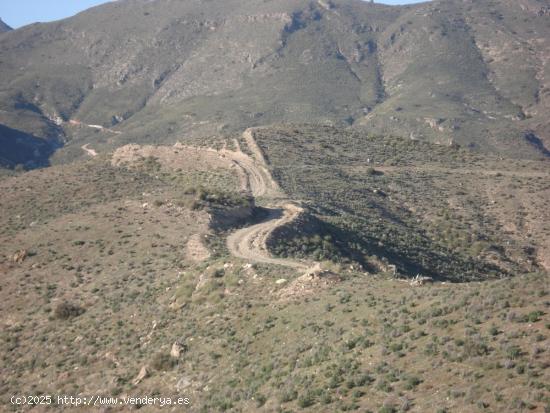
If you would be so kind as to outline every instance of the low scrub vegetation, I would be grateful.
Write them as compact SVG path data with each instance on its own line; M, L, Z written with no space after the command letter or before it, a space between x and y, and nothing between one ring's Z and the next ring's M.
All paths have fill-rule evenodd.
M57 319L66 320L72 318L77 317L84 313L85 310L81 306L64 301L56 306L54 311L54 315Z
M234 192L223 191L210 188L200 187L190 187L184 190L185 194L194 196L193 200L189 204L192 209L200 209L209 207L218 208L227 208L244 207L248 208L253 207L254 203L253 199L250 196Z
M346 244L342 249L367 268L369 262L382 262L396 267L397 275L409 277L419 274L442 280L463 281L502 277L537 270L535 243L544 250L543 240L550 237L550 230L536 225L538 211L545 206L549 187L544 182L543 166L533 162L522 165L522 161L502 160L454 146L432 145L428 143L326 127L306 125L299 127L282 127L258 130L256 138L269 158L272 172L287 194L306 203L315 217L329 227L333 245ZM280 254L334 259L334 252L325 241L318 242L307 233L307 239L286 240L274 250ZM522 228L527 228L527 221L537 234L526 241ZM514 192L527 200L519 211ZM516 229L504 232L504 227ZM325 233L316 231L322 239Z

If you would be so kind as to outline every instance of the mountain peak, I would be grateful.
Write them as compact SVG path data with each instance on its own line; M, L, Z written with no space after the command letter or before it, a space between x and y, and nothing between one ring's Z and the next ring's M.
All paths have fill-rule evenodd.
M9 25L7 25L0 17L0 33L1 33L13 30Z

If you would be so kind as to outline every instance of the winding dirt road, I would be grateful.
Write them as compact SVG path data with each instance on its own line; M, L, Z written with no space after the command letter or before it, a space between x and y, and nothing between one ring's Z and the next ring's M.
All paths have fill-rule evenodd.
M267 241L275 229L292 222L303 212L302 208L286 198L272 177L267 167L264 157L254 139L253 130L247 130L243 135L248 147L253 154L253 158L243 153L237 143L237 152L222 150L222 154L228 157L241 168L247 178L248 188L252 196L269 198L267 209L268 215L259 223L236 231L227 238L227 246L232 255L254 262L279 265L304 270L311 267L312 263L304 262L295 260L272 257L267 248Z
M232 255L246 260L252 263L262 263L279 265L296 269L304 270L312 267L314 263L283 258L275 258L268 251L267 242L274 230L293 221L303 213L303 209L285 195L270 173L264 156L260 148L255 141L253 130L246 130L242 136L250 155L242 151L238 140L234 141L235 150L228 149L226 144L221 150L210 148L188 146L177 142L172 148L152 146L126 145L116 150L111 161L114 166L137 162L149 157L161 159L164 164L176 168L182 169L196 170L198 165L203 171L220 167L233 170L239 178L240 189L257 199L261 197L261 204L268 212L261 222L238 230L231 234L227 240L227 246ZM192 241L190 248L191 252L195 251L200 243L200 238ZM82 149L92 156L91 149L85 145ZM204 254L196 254L199 260Z
M291 222L299 216L303 209L293 204L287 203L279 207L275 206L267 209L268 213L262 222L239 230L230 235L227 240L227 245L232 255L255 262L280 265L293 268L305 270L311 267L310 263L303 262L289 259L277 258L272 257L267 248L267 241L273 231L280 226L285 225Z

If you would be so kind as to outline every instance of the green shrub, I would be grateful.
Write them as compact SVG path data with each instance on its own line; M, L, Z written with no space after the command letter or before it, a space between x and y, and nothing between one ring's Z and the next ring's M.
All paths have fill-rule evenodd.
M396 413L397 411L396 407L391 405L384 405L379 409L379 413Z
M263 406L267 400L267 398L265 395L261 394L256 394L255 396L256 406L259 407Z
M83 308L77 305L66 302L62 302L56 306L54 312L54 316L59 319L65 320L79 316L85 312Z
M367 176L374 176L379 174L379 172L375 169L372 167L368 167L365 172Z
M161 371L167 371L172 369L176 365L176 361L169 354L163 353L157 353L153 358L151 362L151 366L154 370Z
M314 395L310 392L308 392L298 398L298 405L300 408L304 408L309 407L315 404L315 399Z
M405 387L408 390L412 390L422 382L422 380L417 377L413 376L411 377L409 377L406 382Z
M296 390L292 389L287 389L289 390L285 390L280 396L280 398L279 398L281 403L286 403L294 400L298 397L298 393Z
M541 316L545 314L541 311L533 311L531 312L523 317L522 316L522 321L524 322L528 322L533 323L539 321Z
M228 208L241 207L253 207L254 203L253 198L245 194L237 193L202 187L189 187L184 190L184 194L196 196L190 205L191 209L200 209L208 207Z
M520 348L517 346L510 346L506 351L506 353L510 359L516 359L520 357L522 353L521 348Z

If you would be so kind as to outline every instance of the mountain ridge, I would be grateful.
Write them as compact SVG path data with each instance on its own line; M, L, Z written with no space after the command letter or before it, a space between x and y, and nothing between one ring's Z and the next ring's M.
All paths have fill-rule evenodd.
M8 25L0 18L0 33L8 32L9 31L14 30Z
M106 3L59 22L31 25L9 33L1 39L0 123L32 135L66 141L68 146L90 142L94 135L70 127L70 120L113 128L122 133L116 138L102 134L100 145L106 150L131 142L174 142L183 135L193 139L241 132L248 127L284 123L325 123L446 144L456 143L479 150L529 158L543 157L550 145L550 127L543 114L550 107L549 36L544 20L548 1L461 2L446 0L403 6L389 6L356 0L259 2L173 2L166 0ZM16 69L26 67L24 74Z

